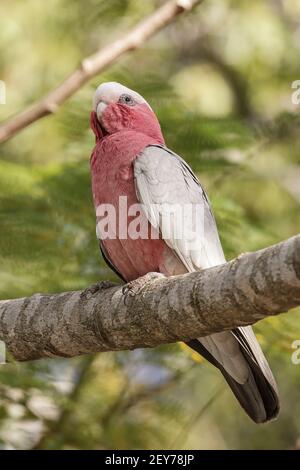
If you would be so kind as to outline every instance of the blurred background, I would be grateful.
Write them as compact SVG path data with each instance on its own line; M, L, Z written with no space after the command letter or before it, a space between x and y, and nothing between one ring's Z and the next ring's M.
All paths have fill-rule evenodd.
M92 95L97 85L104 81L119 81L143 94L158 115L169 147L184 157L197 173L211 199L227 258L231 259L242 252L260 249L300 232L300 170L300 105L292 103L292 82L300 78L300 3L292 0L206 0L199 8L183 16L137 51L125 57L82 89L53 116L37 122L0 147L0 299L83 288L101 279L117 280L101 259L95 235L95 220L90 187L89 158L95 141L88 124ZM78 358L16 363L11 357L8 364L0 366L0 447L6 449L174 449L229 449L296 448L300 434L300 365L292 365L292 342L300 337L300 311L266 320L256 325L255 330L278 381L283 406L277 422L256 426L243 412L216 369L176 345L130 352L106 353ZM0 79L6 82L7 104L0 106L0 120L22 109L56 86L87 55L118 37L163 2L155 0L48 0L11 0L0 4Z

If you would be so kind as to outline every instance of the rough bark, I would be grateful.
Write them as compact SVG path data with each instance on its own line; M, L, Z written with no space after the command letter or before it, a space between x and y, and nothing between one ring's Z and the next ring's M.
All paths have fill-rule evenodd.
M57 111L60 105L79 90L85 83L111 65L121 56L140 47L151 37L169 24L179 15L191 9L204 0L169 0L168 2L156 10L153 14L137 25L122 38L114 42L99 50L94 54L83 59L79 67L56 88L47 95L27 109L6 121L0 128L0 143L5 142L18 132L38 120Z
M132 349L140 347L151 347L180 340L188 340L239 326L252 324L270 315L276 315L300 304L300 234L281 243L253 253L243 254L234 260L223 265L197 272L166 278L161 275L155 278L147 276L130 284L128 288L104 282L84 290L51 295L36 294L31 297L0 302L0 337L17 360L25 360L56 356L64 356L68 357L94 352Z

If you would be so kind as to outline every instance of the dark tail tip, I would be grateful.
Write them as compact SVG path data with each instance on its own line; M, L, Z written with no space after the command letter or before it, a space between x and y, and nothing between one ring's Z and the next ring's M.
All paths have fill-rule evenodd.
M251 356L241 349L250 369L249 377L246 383L240 384L231 377L222 366L198 340L193 340L185 343L200 354L218 368L224 377L241 406L252 420L256 423L264 423L274 419L278 416L280 408L278 393L267 379L262 370L252 358Z
M251 419L256 423L264 423L275 419L278 415L280 408L278 394L273 388L267 380L260 369L253 370L255 367L254 363L251 368L251 374L248 380L245 384L241 384L235 381L226 371L222 370L221 371L228 384L242 407Z

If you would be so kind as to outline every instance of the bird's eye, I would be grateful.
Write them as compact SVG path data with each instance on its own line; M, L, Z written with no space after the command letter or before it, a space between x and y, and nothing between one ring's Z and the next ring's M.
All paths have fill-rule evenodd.
M122 94L119 99L119 103L125 104L130 106L134 106L136 103L134 99L129 95L127 94Z

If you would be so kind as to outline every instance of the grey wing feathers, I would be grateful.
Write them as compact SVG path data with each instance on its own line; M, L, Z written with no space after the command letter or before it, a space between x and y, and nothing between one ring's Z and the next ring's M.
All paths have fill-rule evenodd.
M268 381L274 390L278 394L277 385L272 372L259 344L251 326L246 327L240 327L236 329L232 330L233 335L235 336L241 345L241 346L248 354L261 370Z
M177 155L160 145L150 145L143 150L134 163L134 172L137 196L142 204L147 217L151 224L160 231L163 239L175 252L189 271L200 269L224 263L224 256L214 218L206 195L198 180L188 165Z
M271 371L267 378L257 363L254 357L249 355L247 351L248 347L246 338L244 341L245 347L241 347L241 351L249 368L247 378L243 384L232 376L216 358L211 351L206 348L202 343L201 338L189 341L187 345L196 351L219 369L242 407L252 420L259 424L274 419L278 415L279 409L279 402L276 384Z
M134 165L134 172L137 196L150 223L160 231L162 237L190 272L224 263L225 259L219 238L215 220L211 210L208 198L197 178L184 160L166 148L158 145L150 145L136 158ZM279 406L276 384L271 371L250 326L224 332L193 340L187 344L202 355L219 368L242 406L253 420L257 422L263 422L276 416ZM190 207L185 215L181 208L186 205Z

